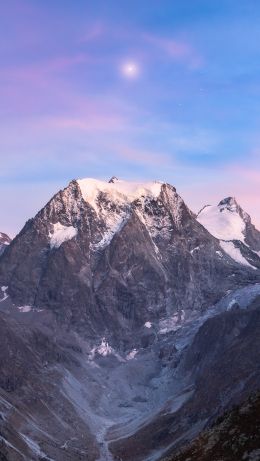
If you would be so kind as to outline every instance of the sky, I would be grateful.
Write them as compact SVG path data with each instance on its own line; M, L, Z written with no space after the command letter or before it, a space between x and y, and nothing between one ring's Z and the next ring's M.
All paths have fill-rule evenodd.
M113 0L7 0L0 3L0 230L14 236L33 215L60 189L65 187L71 179L86 177L108 179L114 175L122 179L139 180L159 180L172 183L191 209L196 213L204 204L216 204L225 196L235 196L241 205L251 216L254 223L260 228L260 26L260 0Z

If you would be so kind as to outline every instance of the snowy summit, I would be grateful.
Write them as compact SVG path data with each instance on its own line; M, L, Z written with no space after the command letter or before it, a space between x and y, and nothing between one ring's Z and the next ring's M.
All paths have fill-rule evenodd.
M241 217L241 209L233 197L224 198L217 206L206 205L199 213L197 219L212 235L221 240L239 240L244 242L245 236L245 226L246 212Z
M97 211L97 199L100 193L104 193L109 196L113 202L126 203L130 203L143 196L147 197L156 198L160 195L161 189L163 183L158 181L144 182L145 183L120 180L114 176L107 182L91 178L81 179L77 181L80 187L83 198L87 202Z

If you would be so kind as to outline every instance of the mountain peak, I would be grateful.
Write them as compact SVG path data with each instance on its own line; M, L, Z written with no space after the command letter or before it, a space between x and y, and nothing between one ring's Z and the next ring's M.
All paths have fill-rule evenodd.
M0 232L0 244L9 245L11 241L11 239L7 234Z
M161 191L163 183L157 181L143 182L137 182L121 180L113 176L108 182L91 178L79 179L77 182L80 188L84 200L88 203L97 211L97 204L100 194L105 194L111 202L124 203L129 204L142 197L147 197L157 199Z
M215 237L221 240L225 240L229 241L234 240L238 240L244 243L254 251L259 251L260 247L260 233L253 225L250 217L242 208L238 203L235 197L230 196L223 199L215 206L207 205L200 210L197 217L198 221Z
M245 239L246 215L238 204L234 197L228 197L221 200L218 205L206 205L199 213L197 219L213 236L221 240L239 240L243 242Z
M239 207L238 203L237 202L235 197L230 197L232 196L222 199L217 206L221 208L220 212L221 211L225 208L227 208L231 211L237 211Z
M11 239L7 234L0 232L0 255L1 255L7 246L11 243Z
M108 182L109 183L115 183L120 180L115 176L112 176Z

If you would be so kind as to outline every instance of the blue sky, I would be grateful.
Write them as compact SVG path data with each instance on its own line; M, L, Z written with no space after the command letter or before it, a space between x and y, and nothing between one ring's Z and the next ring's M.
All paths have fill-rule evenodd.
M235 195L241 204L252 216L254 222L260 227L260 203L258 198L260 181L260 45L260 2L251 0L221 0L217 2L197 0L88 1L52 0L10 0L0 4L0 177L1 230L14 235L23 225L59 188L64 188L70 179L81 177L109 178L112 174L127 179L160 179L174 184L189 206L196 212L206 203L216 203L225 196ZM129 65L134 66L135 73L128 72Z

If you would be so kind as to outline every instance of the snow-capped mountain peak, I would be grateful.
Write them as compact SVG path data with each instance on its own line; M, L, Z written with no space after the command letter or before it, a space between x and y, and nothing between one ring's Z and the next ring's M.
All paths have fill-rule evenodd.
M218 206L220 207L220 211L224 210L225 209L229 210L231 212L239 214L241 218L245 223L249 223L251 222L251 218L250 217L241 207L236 200L235 197L227 197L219 202Z
M152 240L159 233L157 226L161 227L161 217L157 216L160 208L159 204L160 200L167 200L171 202L172 211L176 222L181 219L181 212L182 200L177 194L175 188L162 182L157 181L141 182L126 181L113 177L108 182L89 178L77 180L77 184L80 190L83 200L94 209L100 225L100 235L92 243L92 250L99 250L109 244L115 234L119 232L133 215L134 213L145 226L150 234ZM170 227L171 223L165 218L164 232L166 232L166 226ZM163 197L165 195L169 198Z
M224 209L228 209L229 211L236 212L238 209L238 204L235 198L236 197L227 197L225 198L219 202L218 207L220 207L220 211L222 211Z
M77 182L81 190L82 195L85 201L88 202L97 212L97 201L100 195L104 194L113 202L129 204L140 197L148 197L157 199L161 191L162 183L157 181L140 183L136 182L120 180L115 177L112 177L109 182L93 179L92 178L80 179Z
M239 240L244 242L245 238L245 222L241 214L240 209L242 211L234 197L227 197L219 202L217 206L208 205L203 208L199 213L197 219L212 235L221 240Z
M220 244L226 253L233 259L241 264L259 267L260 233L254 226L249 215L243 210L234 197L227 197L220 201L217 206L207 205L198 213L197 220L215 237L221 241Z

